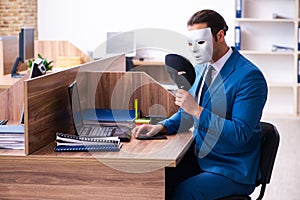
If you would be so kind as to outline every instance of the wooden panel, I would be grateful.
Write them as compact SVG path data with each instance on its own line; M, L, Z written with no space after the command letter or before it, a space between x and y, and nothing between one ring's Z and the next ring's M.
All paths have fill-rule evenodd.
M3 41L0 41L0 75L4 75L4 62L3 47Z
M52 60L55 68L56 63L55 63L57 59L61 56L66 57L71 57L75 56L80 57L83 63L90 62L92 59L68 41L43 41L35 40L35 49L34 54L36 58L39 53L49 61ZM19 46L17 37L14 39L9 39L1 41L0 42L0 75L10 74L15 61L18 56ZM23 71L27 69L26 63L19 63L18 71Z
M164 199L164 167L154 171L146 173L128 173L116 170L106 166L98 160L93 158L87 159L44 157L29 156L25 157L6 157L2 156L0 159L0 199L56 199L60 200L65 199L112 199L116 200L121 199L135 200L146 199Z
M130 70L131 71L141 71L145 72L153 78L160 83L169 84L174 84L174 82L170 77L164 65L139 65L141 66L137 66Z
M19 78L12 78L10 74L8 75L0 75L0 88L1 90L5 90L12 86L14 84L21 79Z
M143 117L150 114L157 115L170 116L176 112L178 108L174 103L175 99L173 95L165 89L157 82L145 73L141 72L127 72L125 73L105 73L97 74L88 72L86 80L80 88L83 95L86 90L88 90L87 96L89 100L87 105L84 107L94 108L92 107L101 108L126 109L133 109L133 103L135 98L139 99L139 104L142 116Z
M35 79L25 81L25 116L24 120L25 126L25 150L26 154L29 154L54 140L56 131L65 132L72 132L71 115L71 111L67 88L75 79L78 68L73 68L68 70L58 72L35 78Z
M16 59L19 55L18 56L19 50L19 45L17 37L12 37L8 36L6 40L4 36L4 39L0 41L0 75L4 75L9 74L11 73L11 69L13 66ZM24 69L24 67L20 67L23 69Z
M22 112L22 108L24 104L24 80L26 80L29 76L29 74L26 74L25 76L20 79L14 79L15 83L12 86L0 93L0 118L3 119L8 119L10 124L11 123L19 123L20 117Z
M74 45L67 41L44 41L36 40L35 43L35 55L36 57L38 53L42 55L43 57L47 58L48 61L52 60L55 67L56 62L60 56L66 57L71 56L69 57L77 56L81 57L81 58L84 64L85 63L91 61L91 57L90 59L86 54L82 52L76 47Z
M116 55L118 56L114 56L105 58L90 62L89 63L88 65L82 65L81 71L89 71L98 72L109 71L107 72L116 71L120 71L125 72L126 70L125 59L125 55Z
M133 109L133 102L135 98L140 99L140 108L143 115L153 114L170 116L178 110L174 103L174 96L166 90L150 77L146 74L142 72L101 72L104 63L113 63L117 60L123 60L118 56L114 59L109 58L109 62L105 60L88 63L83 65L47 75L30 80L25 80L25 154L31 154L39 149L55 140L55 132L74 133L73 122L67 87L76 79L78 83L81 100L90 107L96 106L96 108Z
M142 61L135 59L131 60L133 61L133 65L135 66L146 65L157 65L164 66L164 62L162 61Z
M92 73L97 74L97 70L102 72L102 63L107 63L107 60L101 60L93 62L87 63L80 66L49 74L29 80L25 80L25 99L24 104L25 116L24 120L25 126L25 153L30 154L44 146L55 140L55 133L58 132L68 133L72 134L74 131L71 110L67 88L76 78L79 82L83 78L80 71L93 71ZM123 57L118 56L114 58L107 59L114 65L115 61L119 62ZM125 66L120 64L120 67L126 68Z

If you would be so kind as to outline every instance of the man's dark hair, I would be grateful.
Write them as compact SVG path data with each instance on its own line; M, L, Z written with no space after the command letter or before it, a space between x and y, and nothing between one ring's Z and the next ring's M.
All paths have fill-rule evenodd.
M226 31L228 30L228 27L224 19L220 14L213 10L206 9L204 10L199 11L192 15L192 17L188 20L187 25L190 26L197 24L204 23L206 23L209 28L210 26L212 33L212 35L215 36L220 30L224 30L224 35L226 35Z

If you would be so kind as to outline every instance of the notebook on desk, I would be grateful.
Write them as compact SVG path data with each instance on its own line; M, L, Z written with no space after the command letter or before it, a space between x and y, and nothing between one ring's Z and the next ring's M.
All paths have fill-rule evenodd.
M72 110L74 124L76 133L78 136L93 137L114 137L114 136L119 138L121 142L126 142L130 141L131 137L131 130L130 126L129 126L123 125L125 126L113 125L106 126L99 124L101 123L97 120L89 120L88 123L84 120L83 116L83 112L81 108L79 95L78 90L77 83L75 80L68 88L69 97Z

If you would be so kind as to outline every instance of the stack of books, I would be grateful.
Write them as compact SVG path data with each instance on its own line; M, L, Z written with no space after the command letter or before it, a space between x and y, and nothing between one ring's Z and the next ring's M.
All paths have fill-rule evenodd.
M22 125L0 125L0 149L16 149L21 150L19 149L24 149L25 145L24 144L24 126Z
M122 145L119 138L117 137L86 137L80 136L61 133L57 132L59 133L56 133L56 145L54 146L54 150L58 152L73 151L118 151L121 149Z

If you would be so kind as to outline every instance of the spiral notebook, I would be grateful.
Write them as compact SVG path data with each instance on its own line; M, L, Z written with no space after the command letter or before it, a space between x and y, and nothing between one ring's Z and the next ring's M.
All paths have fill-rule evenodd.
M119 151L122 146L122 144L119 139L115 137L97 138L86 137L67 134L65 134L57 132L56 135L56 145L54 146L54 150L58 152L69 151Z
M83 151L104 151L111 152L116 151L116 152L120 150L120 147L117 146L113 144L109 145L84 145L66 146L55 146L54 149L57 152L66 152Z

